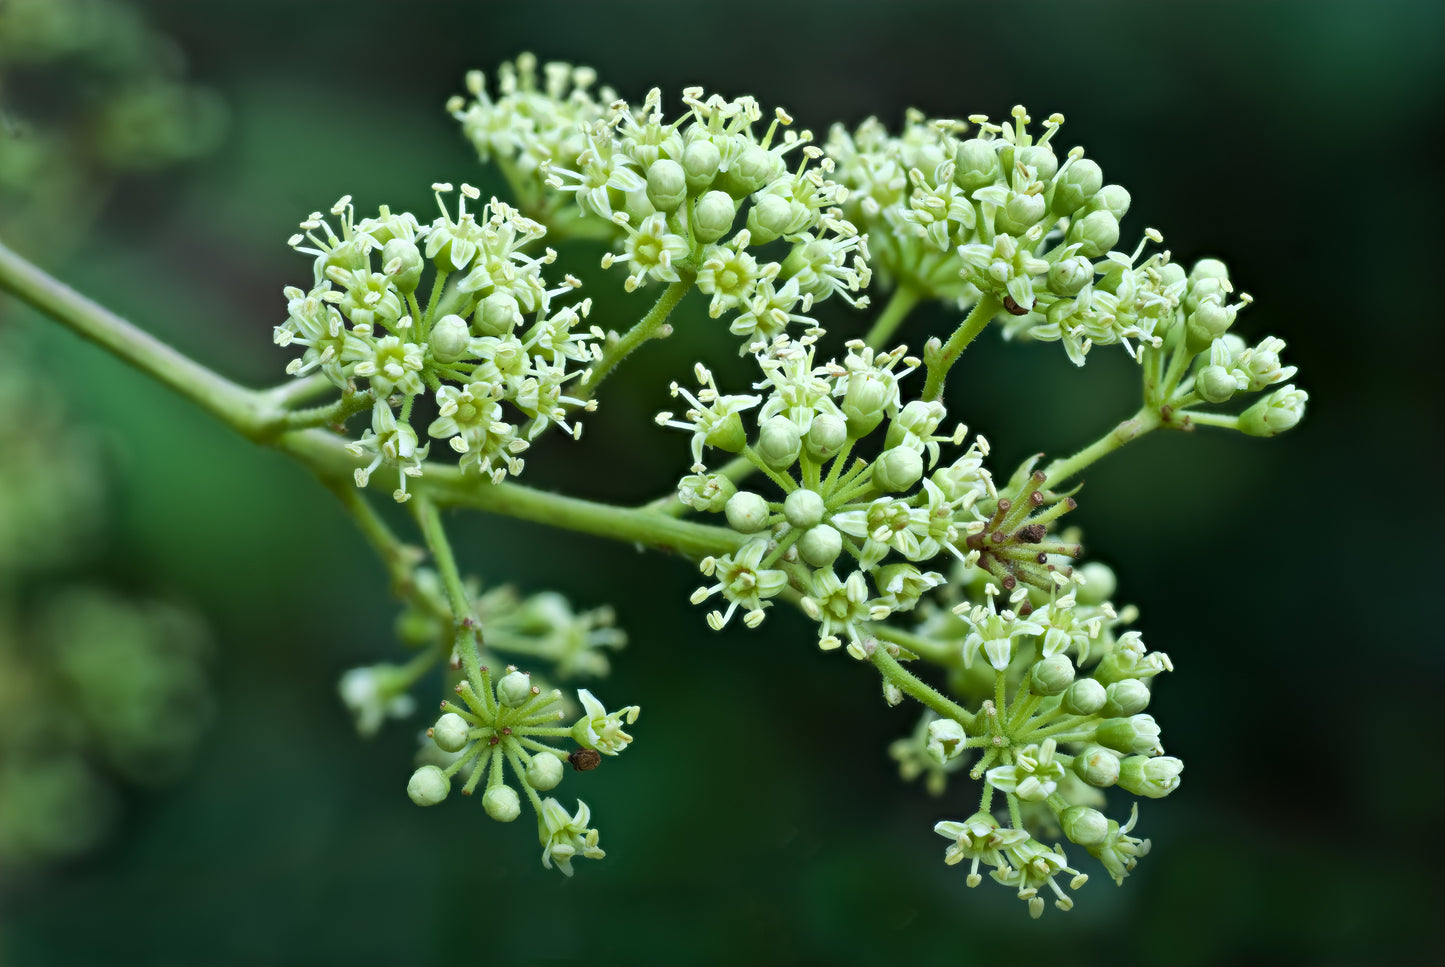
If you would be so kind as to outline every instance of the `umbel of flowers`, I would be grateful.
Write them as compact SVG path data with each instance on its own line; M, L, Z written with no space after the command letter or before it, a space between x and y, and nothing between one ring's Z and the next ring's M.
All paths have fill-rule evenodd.
M1163 798L1178 787L1184 763L1167 754L1152 711L1155 680L1174 665L1132 628L1139 610L1115 604L1114 572L1083 557L1078 529L1061 525L1077 505L1077 475L1097 459L1150 431L1215 426L1270 437L1298 423L1306 401L1276 337L1248 343L1233 328L1248 300L1218 259L1176 264L1153 228L1136 247L1117 248L1131 197L1078 148L1056 151L1063 118L1051 115L1038 133L1021 107L1007 121L930 119L911 112L896 136L872 119L851 131L836 126L822 148L783 111L687 88L674 114L654 88L636 105L599 86L591 70L522 57L447 106L481 156L501 168L519 208L463 187L453 210L437 185L440 214L429 222L387 209L357 220L348 198L307 220L291 244L315 260L310 289L291 288L276 342L301 349L288 371L339 393L333 403L293 413L296 426L344 425L364 412L371 424L350 444L358 486L385 468L399 502L435 456L421 438L447 439L470 486L516 494L523 453L553 424L575 437L603 382L639 346L671 332L670 313L694 288L735 337L747 375L723 386L705 360L669 387L676 404L655 422L687 434L691 461L673 493L628 513L660 534L687 517L708 627L758 627L780 602L811 618L818 648L842 651L879 673L886 703L920 702L923 716L889 752L939 796L965 771L983 787L934 826L969 887L990 875L1041 914L1048 898L1065 911L1087 877L1069 856L1087 853L1120 883L1151 845L1135 834L1138 798ZM409 606L403 639L421 652L406 664L357 669L343 685L363 729L410 712L410 687L447 654L465 673L428 734L428 761L411 776L410 797L425 806L480 789L486 814L507 822L531 805L548 866L603 855L585 803L571 813L550 796L569 763L583 771L626 746L636 707L610 713L585 689L577 692L582 715L566 726L563 693L512 668L494 682L483 646L555 663L555 675L606 671L599 649L621 643L605 617L575 613L554 595L525 600L463 582L435 508L425 496L412 503L436 571L421 568L373 514L357 511ZM961 423L944 383L966 348L991 324L1009 338L1059 343L1078 366L1095 345L1122 345L1139 364L1140 410L1072 457L1028 459L1005 478L989 467L990 446ZM651 307L616 328L592 325L573 276L545 280L560 257L543 239L600 241L626 292L651 291ZM926 338L917 354L892 338L916 303L941 300L961 316L951 335ZM829 334L813 313L828 298L863 310L875 269L888 303L867 329ZM1214 408L1264 390L1270 393L1235 415ZM414 424L418 396L436 413Z

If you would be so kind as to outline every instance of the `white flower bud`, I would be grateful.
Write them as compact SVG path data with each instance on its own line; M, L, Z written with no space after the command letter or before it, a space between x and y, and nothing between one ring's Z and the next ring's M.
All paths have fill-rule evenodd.
M1037 144L1021 148L1017 153L1017 161L1035 170L1035 180L1043 182L1047 182L1053 179L1059 168L1057 157L1048 144Z
M784 235L797 232L806 224L810 214L805 206L798 205L776 193L765 193L755 201L748 215L747 224L753 245L766 244Z
M955 182L968 193L994 183L998 176L1000 169L998 155L993 142L977 139L971 139L960 142L955 155L956 168L954 178Z
M1070 226L1066 239L1068 244L1079 244L1079 254L1089 258L1097 258L1111 250L1119 238L1119 221L1111 212L1102 210L1089 213L1082 218L1074 220Z
M874 486L886 492L902 493L911 489L921 478L923 471L923 458L916 450L906 446L897 446L879 455L873 466L872 479Z
M564 771L561 758L548 753L540 753L533 756L527 767L525 773L527 783L534 789L544 792L555 788L563 778Z
M801 450L801 435L795 422L784 416L774 416L764 423L758 433L757 451L762 460L772 469L780 471L791 467L798 457Z
M716 145L705 136L694 140L684 150L681 165L684 170L688 192L695 195L710 186L716 178L721 161L721 155Z
M800 555L806 563L816 568L826 567L832 564L842 551L842 536L835 528L827 524L820 524L805 532L800 539L797 546Z
M953 719L936 719L928 724L928 739L924 751L939 764L944 764L958 757L964 751L967 736L961 724Z
M736 202L724 191L708 191L699 198L695 206L694 235L698 240L707 243L716 241L724 236L730 230L736 214Z
M786 495L783 504L784 515L791 526L803 530L816 526L822 521L826 508L822 497L815 491L801 487Z
M1137 755L1124 758L1120 764L1118 783L1120 787L1133 794L1153 798L1163 798L1179 786L1181 781L1179 777L1184 765L1180 759L1170 756L1156 756Z
M1061 828L1070 841L1087 848L1102 843L1108 834L1109 827L1107 817L1096 809L1083 806L1072 806L1062 812L1059 818Z
M746 491L739 491L726 501L724 510L729 526L740 533L747 534L757 533L763 529L769 515L769 509L766 501L758 494Z
M474 317L481 332L486 336L499 337L509 335L523 320L516 297L507 292L495 292L482 300Z
M687 199L687 176L681 164L669 159L661 159L656 161L648 168L646 193L649 202L662 212L673 212Z
M470 732L470 724L457 713L446 713L438 719L432 730L432 737L438 747L444 752L453 753L461 751L467 744Z
M407 792L413 802L421 806L430 806L440 803L447 797L450 787L450 781L440 768L434 765L429 765L418 768L408 781Z
M1097 561L1092 561L1085 564L1077 572L1083 579L1075 593L1077 602L1086 605L1099 605L1112 598L1117 588L1117 579L1112 569L1107 565Z
M1058 295L1071 297L1078 294L1094 277L1094 268L1089 259L1079 254L1068 258L1061 259L1050 267L1047 276L1047 284L1050 291Z
M841 409L847 420L849 436L857 440L874 429L885 415L884 409L892 395L887 383L867 371L850 375Z
M1099 746L1091 746L1075 757L1072 764L1072 770L1081 780L1090 785L1102 788L1110 786L1117 782L1120 772L1120 758L1113 752Z
M1029 684L1030 691L1040 695L1049 696L1058 695L1067 689L1073 681L1075 672L1072 663L1063 655L1056 655L1037 662L1031 670Z
M1196 262L1189 272L1189 281L1196 282L1206 279L1211 279L1225 282L1229 281L1229 272L1225 263L1220 260L1211 258L1205 258Z
M748 142L732 162L720 183L733 197L740 198L759 190L782 174L783 162L778 156L756 144Z
M1290 429L1300 423L1309 394L1290 385L1257 402L1242 413L1239 418L1239 429L1249 435L1261 437L1273 436Z
M1194 389L1206 401L1212 403L1223 403L1232 398L1239 389L1237 380L1225 366L1210 365L1202 368L1195 377Z
M503 705L509 707L519 707L524 704L536 694L530 680L530 675L517 670L512 669L498 681L496 688L498 701Z
M1063 711L1073 715L1092 715L1099 711L1104 705L1107 699L1105 687L1097 681L1091 678L1075 680L1065 691L1062 701Z
M837 453L846 442L848 437L846 420L840 414L824 413L814 417L805 439L805 445L810 456L820 463L829 459Z
M482 798L483 808L489 817L499 822L510 822L518 818L521 813L519 795L508 785L497 785L487 789Z
M1116 221L1121 220L1130 208L1131 200L1129 192L1121 186L1112 184L1104 186L1090 198L1084 207L1086 213L1106 211L1113 215Z
M384 270L398 290L404 294L412 292L417 288L423 268L423 257L417 246L411 241L401 238L393 238L383 246L381 261Z
M471 336L469 326L460 315L450 314L443 317L433 326L429 342L430 354L436 361L444 363L453 362L463 357L469 348Z
M1046 208L1042 195L1014 194L995 215L995 227L999 232L1015 236L1021 236L1044 216Z
M1144 755L1163 751L1159 741L1161 730L1151 715L1141 714L1125 718L1109 718L1100 723L1096 737L1100 744L1120 752Z
M1056 181L1052 205L1055 214L1063 216L1071 215L1080 208L1098 192L1103 184L1102 170L1097 163L1089 159L1080 159L1069 166Z
M1143 711L1148 706L1151 696L1148 686L1138 679L1129 678L1109 685L1106 690L1107 700L1100 714L1112 717L1133 715Z

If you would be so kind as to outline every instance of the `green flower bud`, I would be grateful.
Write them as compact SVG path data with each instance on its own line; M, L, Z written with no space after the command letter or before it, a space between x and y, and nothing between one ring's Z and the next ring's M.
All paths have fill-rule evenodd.
M1151 696L1148 686L1138 679L1129 678L1110 684L1106 689L1107 701L1100 714L1112 717L1121 716L1131 716L1144 710L1148 706Z
M1227 402L1239 389L1237 381L1227 368L1216 365L1209 365L1202 368L1196 375L1194 388L1205 401L1217 404Z
M1047 696L1057 695L1065 691L1073 682L1075 673L1073 665L1065 655L1056 655L1037 662L1033 667L1030 674L1029 689L1035 694Z
M424 265L422 253L412 241L401 238L393 238L384 245L381 260L384 272L391 280L398 290L404 294L413 292L417 288Z
M1080 159L1069 166L1056 181L1052 204L1052 209L1055 214L1062 216L1072 215L1095 195L1103 185L1102 170L1098 164L1089 159Z
M819 524L806 531L798 541L798 551L803 560L812 567L821 568L831 565L838 557L842 550L842 536L836 529L827 524Z
M408 795L415 804L422 806L431 806L444 801L450 790L450 781L440 768L434 765L428 765L418 768L410 777L407 788Z
M1101 562L1094 561L1084 564L1077 573L1084 579L1075 593L1077 602L1084 605L1097 605L1109 600L1117 590L1117 579L1111 568Z
M705 243L714 242L723 237L730 230L736 214L736 202L724 191L708 191L699 198L695 207L694 230L695 238Z
M1078 254L1058 261L1050 266L1047 276L1047 284L1050 291L1058 295L1069 297L1076 295L1094 278L1094 268L1089 259Z
M513 668L498 681L496 688L498 701L505 706L514 708L523 705L539 691L532 686L529 674L521 672Z
M1189 272L1189 281L1196 282L1206 279L1211 279L1225 282L1229 281L1229 273L1226 264L1218 259L1206 258L1196 262Z
M1230 291L1226 281L1207 276L1191 281L1185 294L1182 304L1186 314L1192 314L1202 302L1212 299L1223 304L1229 295Z
M849 377L847 391L840 408L847 421L849 436L857 440L871 432L881 422L885 414L885 408L891 398L890 388L881 380L867 372L854 374Z
M1001 233L1021 237L1030 228L1044 217L1046 207L1043 195L1015 194L995 215L995 229Z
M795 462L801 451L801 435L795 422L784 416L773 416L759 428L757 450L764 463L776 471L785 470Z
M1151 715L1142 714L1123 718L1107 718L1099 724L1096 738L1099 743L1116 751L1141 755L1162 752L1159 740L1161 730Z
M954 178L955 182L968 193L994 183L999 175L1000 169L998 155L992 142L979 139L969 139L960 143L955 155L956 168Z
M874 486L886 492L902 493L911 489L921 478L924 469L922 456L915 450L906 446L898 446L883 452L873 464L872 481Z
M1128 211L1131 203L1131 198L1129 192L1121 186L1112 184L1104 186L1090 198L1083 208L1086 213L1105 211L1113 215L1116 221L1121 220Z
M815 526L822 522L826 509L823 499L817 492L800 487L787 495L784 500L784 514L790 525L802 531Z
M1218 296L1212 296L1200 301L1197 306L1186 318L1188 340L1186 346L1189 352L1197 354L1209 348L1215 339L1224 335L1235 319L1237 310L1233 307L1224 305Z
M1095 846L1103 842L1109 831L1108 818L1096 809L1084 806L1072 806L1062 812L1059 817L1060 827L1070 841L1085 847Z
M1067 244L1079 244L1078 253L1090 259L1100 257L1113 248L1119 237L1119 220L1112 212L1102 210L1089 213L1080 219L1076 219L1071 223L1066 239Z
M1104 788L1112 785L1118 780L1120 771L1120 759L1115 753L1099 746L1091 746L1075 757L1071 766L1076 776L1086 783L1095 787Z
M736 485L728 478L720 474L713 475L693 475L683 478L679 485L679 499L687 506L697 511L714 513L723 511L727 502L737 491Z
M457 713L446 713L439 718L431 730L432 738L441 750L448 753L460 752L468 743L470 732L470 724Z
M747 534L757 533L763 529L769 515L769 509L766 501L758 494L746 491L738 491L725 503L725 514L730 527L740 533Z
M495 292L483 299L473 317L482 336L500 337L508 335L522 322L522 316L517 299L508 292Z
M749 142L742 149L719 181L719 185L735 198L741 198L759 190L777 178L783 172L783 162L778 156L756 144Z
M1179 785L1183 764L1180 759L1170 756L1150 756L1138 755L1125 758L1120 764L1118 783L1120 787L1133 794L1157 799L1165 797Z
M646 192L648 200L657 210L670 213L675 210L686 200L688 187L686 174L682 165L670 159L658 159L648 168Z
M519 795L508 785L497 785L487 789L482 798L483 808L489 817L499 822L510 822L515 820L521 813Z
M940 718L929 723L927 730L928 738L925 747L926 754L941 766L961 755L966 747L967 736L961 724L954 720Z
M821 463L831 458L844 446L848 437L847 422L842 416L831 413L823 413L814 417L805 439L805 444L808 454L817 462Z
M930 438L948 412L943 404L937 401L926 402L919 400L913 400L908 403L891 419L884 446L887 450L907 442L910 436L919 439Z
M681 165L685 173L688 194L696 195L711 186L718 173L722 155L716 145L709 138L701 137L692 141L684 150Z
M555 788L563 778L564 771L562 760L556 756L548 753L540 753L532 757L525 771L526 781L535 790L545 792Z
M705 444L732 453L740 452L747 445L747 433L740 414L736 412L729 412L724 418L713 425L704 438Z
M1058 171L1059 165L1056 155L1047 144L1024 147L1017 152L1017 160L1027 166L1035 169L1037 181L1046 182L1052 180Z
M1299 423L1303 416L1308 394L1291 385L1280 389L1248 408L1239 416L1239 429L1250 436L1270 437L1290 429Z
M749 213L747 223L752 243L758 245L766 244L782 236L797 233L808 223L810 213L805 206L790 201L779 194L766 193L756 200Z
M453 362L463 357L470 346L471 334L467 323L460 315L448 314L440 319L433 327L429 339L429 349L433 360L444 363Z
M1105 687L1097 681L1091 678L1075 680L1065 691L1062 700L1062 706L1065 712L1072 715L1091 715L1097 713L1104 705L1107 699Z

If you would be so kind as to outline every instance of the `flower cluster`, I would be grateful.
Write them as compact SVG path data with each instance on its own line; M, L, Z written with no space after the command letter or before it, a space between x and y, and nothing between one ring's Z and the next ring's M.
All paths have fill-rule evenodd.
M344 395L326 414L339 423L361 410L371 410L371 426L348 449L365 463L354 472L359 487L383 464L398 471L397 501L407 500L406 478L420 475L427 452L411 422L416 397L433 394L438 414L425 431L460 454L460 467L498 481L522 471L520 455L552 423L576 437L582 432L571 411L596 408L594 402L567 395L567 383L581 375L600 351L592 339L601 333L583 328L591 301L561 308L554 301L580 284L570 276L558 288L549 288L541 273L556 253L527 254L546 233L543 226L493 198L478 214L467 211L467 201L479 199L477 190L466 184L454 215L441 198L451 185L434 185L441 214L426 226L410 213L393 213L383 205L377 216L356 221L349 196L330 209L340 222L337 230L314 212L291 240L292 247L314 258L314 283L309 292L287 287L288 319L274 330L278 345L304 347L287 369L294 376L320 372ZM425 307L419 302L422 278L429 266L434 270Z
M447 765L424 764L412 774L406 791L417 805L432 806L447 798L454 778L466 770L461 793L470 796L486 780L482 800L485 813L498 822L511 822L520 816L522 797L505 781L504 764L508 765L537 817L545 867L556 863L565 875L572 876L571 860L577 857L602 859L597 830L588 828L590 809L579 800L577 813L570 816L555 798L539 796L559 786L569 762L578 772L595 769L602 755L618 755L633 739L622 727L635 721L640 710L633 705L610 713L587 689L577 692L584 714L570 727L555 725L563 716L560 691L544 692L513 665L494 683L485 666L461 681L455 689L463 704L442 702L442 715L427 733L438 751L450 760ZM582 748L569 753L544 741L571 738Z
M502 73L497 98L489 97L479 73L468 78L474 100L453 99L452 112L484 158L497 158L524 192L537 197L536 178L543 178L554 223L608 226L613 245L602 265L625 265L628 292L652 282L694 282L708 298L711 317L729 316L731 332L744 338L743 348L772 339L791 323L810 324L812 304L838 294L860 308L867 301L856 294L869 283L866 240L841 213L848 191L831 177L832 165L807 132L793 133L788 113L776 109L761 135L754 130L765 118L754 98L727 99L692 87L684 91L685 112L671 120L663 115L660 90L652 89L639 108L611 97L605 108L589 95L592 72L562 64L548 64L544 86L538 89L535 61L521 59Z
M981 438L947 464L941 462L943 444L961 446L968 431L962 426L939 433L946 411L941 401L905 400L901 381L920 364L901 349L879 353L854 340L842 361L817 362L813 335L794 340L781 336L753 353L763 375L754 394L722 395L708 369L698 365L696 394L673 383L672 392L691 404L680 420L671 411L658 414L658 423L691 432L695 473L679 482L679 499L696 511L721 513L742 541L737 553L703 559L702 572L717 582L697 589L694 604L719 594L729 606L708 616L712 627L722 627L741 606L748 626L760 624L769 600L790 586L801 595L802 609L819 624L819 643L825 650L846 645L860 659L872 648L871 624L914 608L924 594L946 582L941 573L923 568L940 558L980 564L1011 589L1021 580L1041 587L1079 548L1050 538L1049 526L1075 505L1071 498L1044 495L1042 472L1029 473L1011 497L1000 497L983 462L988 446ZM756 490L739 490L728 475L708 472L702 456L708 448L741 454L780 489L772 500ZM881 429L881 450L871 459L862 458L859 444Z

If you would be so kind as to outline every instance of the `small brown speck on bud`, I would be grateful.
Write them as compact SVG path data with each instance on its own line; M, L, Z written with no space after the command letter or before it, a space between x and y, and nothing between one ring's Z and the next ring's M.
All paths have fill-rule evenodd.
M1019 530L1018 535L1020 541L1031 544L1038 543L1043 540L1046 535L1046 528L1044 525L1035 523L1024 527Z
M601 760L601 753L595 750L587 749L578 749L571 752L568 756L568 760L576 771L590 771L597 768Z
M1019 316L1028 314L1029 310L1022 307L1009 295L1005 295L1003 302L1003 306L1010 314Z

